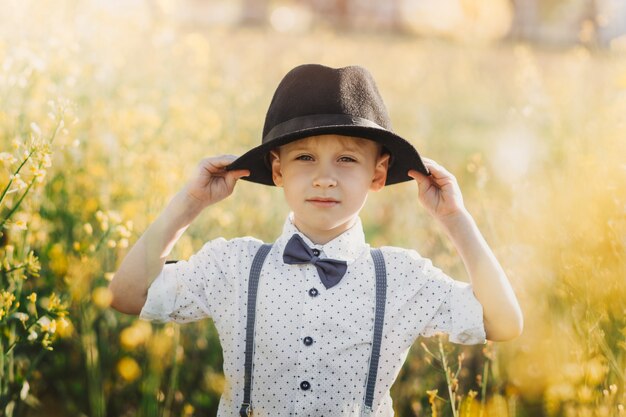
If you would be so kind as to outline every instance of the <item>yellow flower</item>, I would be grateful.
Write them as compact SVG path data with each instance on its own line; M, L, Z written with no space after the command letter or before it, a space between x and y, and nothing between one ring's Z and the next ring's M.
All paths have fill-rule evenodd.
M194 414L193 413L195 410L192 404L185 404L185 405L183 408L183 416L186 417L190 417Z
M122 378L128 382L131 382L135 380L140 376L141 372L140 368L136 361L132 358L128 357L124 357L117 363L117 370L119 374Z
M57 333L60 337L64 338L68 337L72 335L74 329L72 323L66 318L64 317L60 317L55 320L57 328Z
M7 291L3 291L0 295L0 306L4 307L4 309L8 311L11 307L13 303L15 300L15 296L14 294Z
M20 219L13 221L12 225L11 225L13 230L27 230L27 222L24 220Z
M60 310L62 311L66 309L65 308L56 294L57 293L51 293L50 297L42 299L42 306L47 309L51 311Z
M43 182L44 179L46 174L46 170L38 168L39 167L34 166L30 166L29 170L33 176L39 183Z
M36 137L41 137L42 133L42 132L39 126L34 122L33 121L30 125L32 131L35 133Z
M214 372L210 370L205 373L204 380L205 385L207 389L217 394L222 394L224 390L226 381L223 374Z
M37 299L37 293L33 292L26 298L32 303L35 303Z
M93 233L93 228L91 224L90 223L86 223L83 225L83 229L87 235L92 235Z
M591 359L585 363L587 382L592 385L597 385L601 383L604 379L609 370L608 367L600 357L596 357Z
M28 186L26 182L23 181L20 175L21 174L12 174L9 179L13 181L14 188L11 188L7 193L11 193L22 190Z
M23 323L27 323L26 322L29 318L28 314L21 312L15 312L13 316L18 319Z
M41 161L42 162L42 166L45 168L51 167L52 163L51 162L51 158L49 154L44 154Z
M108 214L108 218L114 223L119 223L121 222L121 218L120 214L116 211L110 211L106 214Z
M7 152L3 152L1 153L0 154L0 162L10 165L15 163L17 160L14 156L13 154Z
M436 405L436 400L438 392L438 391L439 390L436 389L432 390L427 390L426 393L428 394L429 398L429 403L431 407L431 417L438 417L438 413Z
M62 244L58 243L54 243L48 252L48 257L50 260L49 266L56 275L61 276L66 275L68 268L68 258L65 253L65 251Z
M120 334L120 342L124 348L129 349L133 349L139 345L145 343L152 333L152 329L151 325L147 322L143 321L137 321L132 325L124 329Z
M43 183L45 178L46 172L46 170L44 170L40 169L35 177L36 182L39 183Z
M591 403L593 399L593 391L589 386L585 385L582 385L577 391L577 400L581 403Z
M131 234L127 227L126 227L123 225L118 225L116 228L117 232L119 233L121 237L126 238L130 237Z
M113 299L113 295L111 291L106 287L98 287L93 290L92 295L92 300L94 304L98 307L103 309L109 307Z
M42 316L38 321L39 324L41 328L41 330L47 333L54 334L56 331L56 321L50 320L50 318L46 316Z
M27 256L26 261L26 269L27 273L35 277L39 277L39 271L41 270L41 266L39 262L39 260L36 256L33 251L30 251Z

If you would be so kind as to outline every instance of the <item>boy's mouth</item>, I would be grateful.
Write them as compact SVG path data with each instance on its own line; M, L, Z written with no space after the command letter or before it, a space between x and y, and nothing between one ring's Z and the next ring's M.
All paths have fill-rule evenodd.
M331 198L323 197L315 197L305 200L308 202L316 206L323 207L331 207L339 203L339 201L335 199Z

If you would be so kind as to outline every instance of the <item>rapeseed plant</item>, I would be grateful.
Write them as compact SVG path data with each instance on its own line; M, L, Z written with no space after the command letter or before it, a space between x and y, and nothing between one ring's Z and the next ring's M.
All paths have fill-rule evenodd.
M526 331L517 342L460 349L437 339L425 342L437 360L415 344L392 392L397 415L512 417L624 416L626 355L625 175L624 162L626 61L623 56L576 47L559 51L509 44L474 49L426 39L336 34L327 31L287 38L257 31L179 30L171 20L149 21L143 16L121 18L83 2L56 2L53 8L28 1L20 2L31 24L24 28L19 12L0 15L0 193L0 233L0 318L2 414L18 416L37 404L60 407L63 415L118 416L213 415L224 386L218 337L210 321L188 326L152 325L111 312L106 286L122 256L182 183L202 155L242 152L258 143L262 120L272 89L287 69L306 61L338 66L359 62L374 71L398 132L407 134L425 154L443 162L458 177L467 204L500 259L521 298L526 318ZM454 277L466 278L454 249L416 206L415 184L402 184L373 196L362 215L368 238L374 246L390 244L415 248ZM186 258L210 237L253 234L272 242L287 212L277 192L242 182L235 197L204 213L180 240L171 258ZM53 145L45 146L51 132L57 132Z
M19 239L19 234L29 233L28 223L29 209L25 209L28 202L27 197L32 197L37 185L42 183L46 173L45 168L49 168L51 164L49 157L53 140L63 126L63 114L56 118L56 126L45 140L41 130L35 123L30 124L31 132L28 146L14 141L13 153L4 152L2 160L8 173L0 199L0 260L0 283L3 289L0 293L0 414L10 417L20 412L23 403L37 404L30 392L30 379L44 353L53 349L53 342L57 335L57 326L65 328L67 308L56 293L40 287L39 282L41 266L38 258L27 243L29 239ZM32 345L38 345L40 350L35 354L27 353ZM42 291L43 297L38 297L38 291Z

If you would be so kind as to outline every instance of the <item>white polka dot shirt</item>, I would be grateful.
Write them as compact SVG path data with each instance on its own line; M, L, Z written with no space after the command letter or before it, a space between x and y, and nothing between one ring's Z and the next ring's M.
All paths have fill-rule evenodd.
M308 416L314 417L359 416L363 407L375 316L375 271L360 220L353 227L325 245L315 245L293 225L290 216L266 259L260 276L257 300L253 380L251 402L255 417ZM227 383L220 401L218 417L237 417L243 398L247 295L249 273L253 257L263 242L250 237L229 240L219 238L208 242L188 260L166 265L151 286L140 317L148 320L186 322L212 317L219 334L224 356L224 372ZM471 285L453 280L414 251L392 247L382 247L387 274L387 294L383 333L372 415L382 417L393 416L390 388L398 374L412 344L419 335L428 336L441 332L449 334L451 342L476 345L485 341L482 308L472 292ZM285 245L294 233L299 233L310 247L319 249L322 257L344 260L349 264L346 274L336 286L325 289L313 264L286 265L282 258Z

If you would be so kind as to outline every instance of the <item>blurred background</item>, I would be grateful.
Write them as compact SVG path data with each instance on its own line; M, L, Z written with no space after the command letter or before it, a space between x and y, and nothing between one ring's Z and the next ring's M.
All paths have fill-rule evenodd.
M626 333L626 3L619 0L307 0L295 1L127 0L3 0L0 9L0 416L214 416L224 384L220 341L210 320L188 325L152 324L112 311L107 284L127 251L187 180L202 157L225 153L240 154L259 143L264 116L277 83L295 65L312 62L333 66L364 65L374 74L397 133L409 139L422 154L440 162L457 176L468 207L504 267L522 303L526 322L523 335L515 341L466 347L449 344L444 337L417 340L391 392L397 416L556 417L626 416ZM413 247L458 280L468 280L457 252L417 202L417 184L404 182L372 195L361 215L370 244ZM241 181L232 197L203 212L176 245L171 259L186 259L211 238L251 235L273 242L288 211L278 190Z

